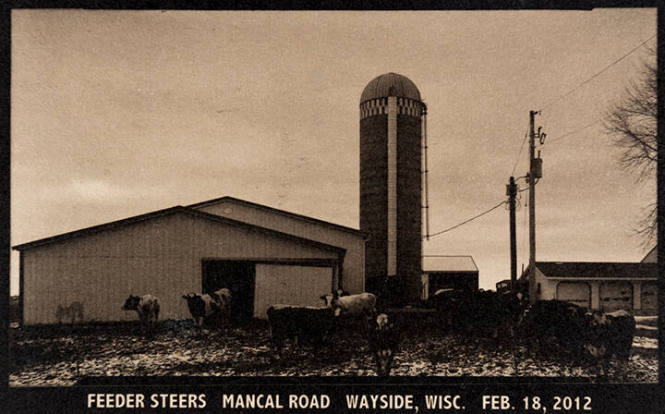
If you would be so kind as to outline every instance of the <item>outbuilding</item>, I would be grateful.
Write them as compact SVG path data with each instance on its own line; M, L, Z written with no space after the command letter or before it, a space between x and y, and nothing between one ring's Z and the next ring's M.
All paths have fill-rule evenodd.
M190 292L213 291L222 287L231 288L234 298L233 314L238 318L265 318L265 311L271 304L284 303L308 306L320 305L320 296L342 286L360 290L364 289L364 248L365 234L360 231L231 198L223 198L187 207L177 206L14 246L20 253L20 304L22 324L28 325L71 322L100 322L131 320L137 317L120 309L127 295L149 293L158 297L161 305L160 319L187 319L189 313L182 295ZM345 242L335 239L334 234L347 241L354 248L344 248ZM352 250L351 261L346 257Z
M422 299L426 299L440 289L454 289L460 291L477 291L479 287L479 271L472 257L468 256L432 255L425 255L422 260L423 264L422 287Z
M609 312L620 309L628 310L638 315L657 315L657 279L658 271L656 263L606 262L536 262L536 286L537 298L542 300L555 299L574 303L589 309ZM528 270L522 274L521 280L527 280Z

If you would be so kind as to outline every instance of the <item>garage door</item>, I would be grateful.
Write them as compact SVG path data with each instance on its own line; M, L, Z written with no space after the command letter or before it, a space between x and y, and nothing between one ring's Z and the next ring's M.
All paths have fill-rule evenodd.
M324 306L320 296L331 292L332 287L333 267L300 266L273 264L256 264L256 279L254 305L254 317L266 320L266 311L272 304L286 304L302 306Z
M642 285L641 296L641 300L642 310L645 314L654 315L657 313L657 286L655 282L647 282Z
M560 282L557 286L557 291L556 295L558 300L567 301L586 308L590 308L590 287L588 283L582 282Z
M632 284L629 282L603 282L600 286L600 298L601 310L605 312L610 312L621 309L632 311L633 307L632 297L633 298Z

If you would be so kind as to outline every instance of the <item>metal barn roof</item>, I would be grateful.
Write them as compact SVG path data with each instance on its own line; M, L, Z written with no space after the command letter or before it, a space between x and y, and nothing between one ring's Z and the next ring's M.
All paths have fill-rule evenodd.
M153 219L167 215L176 214L185 214L203 219L222 223L244 228L250 230L287 239L314 246L323 249L336 251L340 253L346 253L345 249L339 247L270 229L227 218L207 213L190 208L181 206L177 206L165 209L86 228L13 246L13 250L23 250L36 247L68 240L72 238L85 236L100 233L136 223Z
M202 207L226 202L230 202L259 209L286 216L303 221L321 225L338 230L343 231L367 238L368 234L360 230L345 226L302 215L260 204L227 196L217 198L192 204L187 206L188 208L197 209Z
M432 255L423 256L423 272L478 272L478 269L472 257L470 256L454 256Z
M635 279L656 278L658 274L657 263L612 262L536 262L536 266L547 278L567 278L588 279L607 278L630 279Z

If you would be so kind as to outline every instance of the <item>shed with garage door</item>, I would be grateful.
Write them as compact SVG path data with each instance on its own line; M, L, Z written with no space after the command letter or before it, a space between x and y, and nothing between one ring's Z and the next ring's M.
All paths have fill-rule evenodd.
M657 263L611 262L536 262L536 291L539 299L556 299L574 303L589 309L610 312L621 309L628 310L638 315L655 315L657 311L657 291L656 287L657 273ZM527 270L520 279L526 281Z
M194 208L178 206L14 246L20 253L20 304L23 325L75 322L97 322L135 320L137 315L119 309L129 294L152 294L158 297L161 305L160 319L186 319L190 315L182 295L191 292L210 292L223 287L231 288L234 299L233 316L242 319L251 317L264 318L267 307L275 303L314 306L321 304L319 297L337 288L347 250L343 247L255 224L213 214ZM355 238L364 240L363 233L356 231Z

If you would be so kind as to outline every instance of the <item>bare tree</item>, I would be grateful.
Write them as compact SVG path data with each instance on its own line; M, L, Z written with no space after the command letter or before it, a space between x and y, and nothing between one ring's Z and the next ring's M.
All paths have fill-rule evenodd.
M645 62L641 77L627 87L621 99L612 105L607 112L604 119L604 128L614 139L614 144L623 150L619 160L622 168L635 174L638 182L643 182L655 178L655 174L657 162L657 77L656 54L654 49L650 49L649 57ZM645 208L646 212L638 224L636 232L642 238L645 245L651 245L655 238L657 230L657 203L652 203Z

